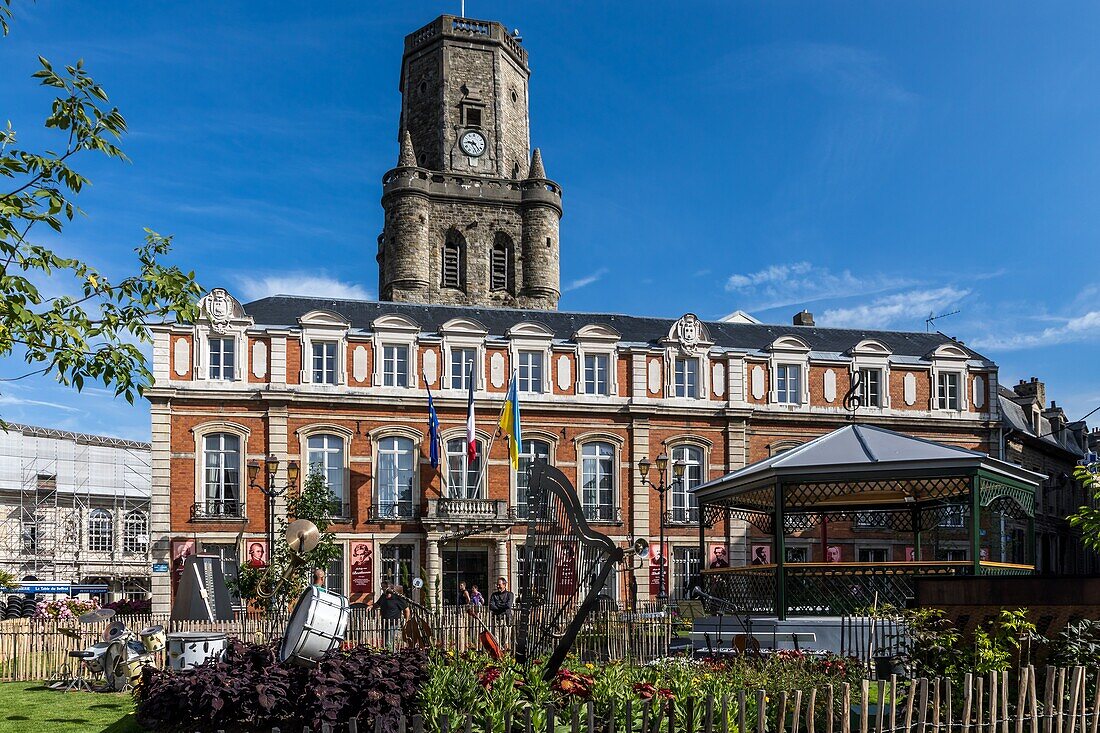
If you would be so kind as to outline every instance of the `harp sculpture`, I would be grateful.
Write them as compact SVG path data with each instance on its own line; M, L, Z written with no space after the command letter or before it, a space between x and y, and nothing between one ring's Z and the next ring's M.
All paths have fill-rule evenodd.
M539 461L532 468L528 484L527 501L528 510L526 539L521 555L523 562L519 575L518 622L514 647L515 656L520 662L547 659L543 676L547 681L553 678L573 645L589 613L595 606L615 565L623 560L624 552L607 537L589 526L576 491L562 471Z

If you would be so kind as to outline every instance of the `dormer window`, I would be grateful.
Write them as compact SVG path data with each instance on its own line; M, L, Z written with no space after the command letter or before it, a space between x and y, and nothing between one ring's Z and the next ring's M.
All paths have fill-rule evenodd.
M948 372L944 371L937 374L937 408L943 410L952 410L957 411L961 409L960 388L960 374L957 372Z
M208 339L209 355L209 363L208 378L212 380L221 380L230 381L236 378L235 364L236 358L235 339L231 337L218 337Z
M862 368L859 370L860 380L860 404L864 407L882 407L882 370L874 368Z
M585 354L583 362L583 379L584 393L594 395L609 395L609 381L608 374L609 354Z
M333 341L312 341L312 382L316 384L337 384L337 379L337 343Z
M801 366L797 364L779 364L776 368L776 401L781 404L801 404Z
M691 358L676 358L675 363L675 374L674 393L676 397L693 398L698 398L698 379L699 363L697 359Z

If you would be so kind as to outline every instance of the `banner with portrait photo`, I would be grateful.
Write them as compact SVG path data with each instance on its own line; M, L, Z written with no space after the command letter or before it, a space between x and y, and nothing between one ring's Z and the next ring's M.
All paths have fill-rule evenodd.
M349 601L353 603L364 603L373 596L373 545L367 541L352 541L350 547Z
M707 561L707 567L711 569L729 568L729 558L728 549L725 544L712 544L708 546Z
M258 569L266 567L269 561L268 554L268 544L266 539L253 539L245 539L245 554L244 563L248 568Z
M771 554L772 548L770 544L759 544L751 546L750 557L750 565L767 565L772 563L772 559Z
M659 543L655 542L650 544L649 549L649 576L650 592L651 596L658 596L662 588L662 573L667 571L668 547L667 543L662 547ZM667 594L668 590L668 580L666 576L664 587Z
M171 577L172 595L174 597L182 575L186 558L192 555L196 554L196 541L193 539L173 539L171 543Z

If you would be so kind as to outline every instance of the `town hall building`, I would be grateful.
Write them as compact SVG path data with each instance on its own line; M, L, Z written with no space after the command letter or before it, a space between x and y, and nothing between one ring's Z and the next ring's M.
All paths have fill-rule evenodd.
M639 537L656 544L663 524L671 567L667 590L675 597L704 562L748 563L757 555L755 530L739 521L704 528L708 558L701 557L699 519L691 487L845 425L863 422L999 456L1002 447L997 367L990 360L943 334L819 328L805 311L786 325L765 325L745 316L706 322L689 313L673 318L558 311L562 187L548 176L553 160L530 145L528 58L522 43L500 24L444 15L406 37L400 77L397 166L382 176L383 231L378 238L379 301L277 295L244 304L220 287L203 297L197 321L155 328L154 386L146 391L152 410L152 561L170 564L180 552L206 551L244 562L266 549L266 498L248 479L248 462L278 459L276 485L287 484L287 466L320 467L334 496L331 526L344 553L328 570L329 587L358 601L377 593L380 581L422 577L435 597L449 603L459 579L488 589L499 574L516 581L525 529L527 466L546 459L572 478L590 524L624 547ZM858 519L829 529L829 549L815 536L793 536L787 542L788 561L865 561L906 560L911 544L882 525ZM517 379L524 428L519 471L511 467L505 438L493 438L511 374ZM663 454L670 458L666 482L673 481L662 517L658 493L640 477L639 463ZM431 466L428 439L428 390L438 409L443 456L439 468ZM465 424L471 378L477 418L478 457L466 455ZM950 524L926 559L968 552L964 541L953 544ZM170 573L153 576L155 611L169 609ZM640 598L656 595L645 561L636 571ZM610 592L625 601L621 577ZM990 543L994 556L1007 544Z

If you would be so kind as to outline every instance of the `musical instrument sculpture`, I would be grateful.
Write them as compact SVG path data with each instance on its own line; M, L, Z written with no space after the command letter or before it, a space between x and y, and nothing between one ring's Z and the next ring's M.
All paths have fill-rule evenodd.
M519 621L517 625L514 654L520 662L549 658L542 676L548 681L555 675L574 643L589 613L595 606L613 569L623 560L624 551L604 535L589 527L577 493L563 472L543 462L538 462L532 468L528 486L528 508L527 533L523 550L518 605Z
M189 555L185 560L179 585L176 592L171 614L171 621L191 620L204 621L233 621L233 608L226 584L220 555Z
M277 579L271 579L274 571L272 564L268 566L267 575L257 589L257 593L261 598L268 599L274 598L302 567L305 562L305 554L316 548L321 539L319 530L314 523L306 519L296 519L289 524L285 532L285 538L290 551L287 565L282 575Z
M344 641L346 628L350 619L350 607L345 597L316 586L310 586L301 595L289 620L279 654L279 661L284 662L289 660L300 666L314 666L325 653L337 647Z

